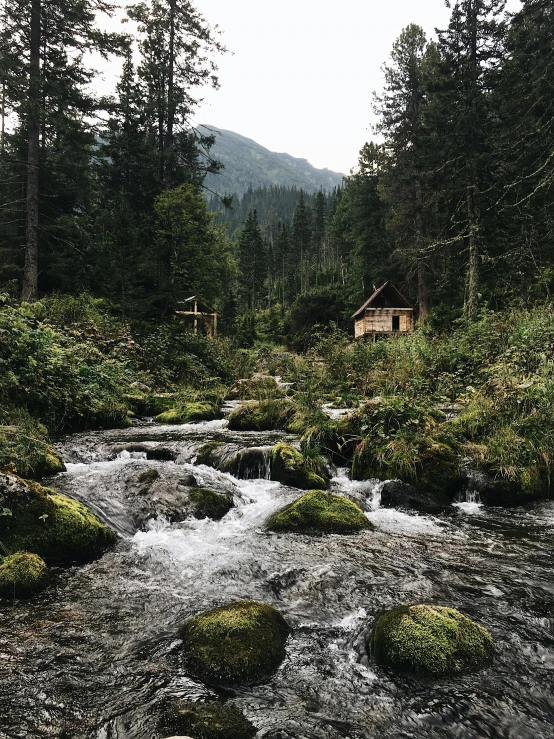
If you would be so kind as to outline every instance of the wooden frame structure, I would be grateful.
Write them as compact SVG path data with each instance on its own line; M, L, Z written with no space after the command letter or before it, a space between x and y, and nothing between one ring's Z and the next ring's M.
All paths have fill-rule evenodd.
M380 336L408 333L414 331L414 308L391 282L387 281L378 289L372 295L352 316L355 321L355 337L368 337L374 341Z
M192 296L183 301L184 305L190 309L186 310L175 310L176 315L180 317L191 316L194 318L193 330L196 335L198 332L199 319L201 320L205 328L208 337L213 338L217 338L217 318L222 315L198 296ZM199 305L201 308L199 311Z

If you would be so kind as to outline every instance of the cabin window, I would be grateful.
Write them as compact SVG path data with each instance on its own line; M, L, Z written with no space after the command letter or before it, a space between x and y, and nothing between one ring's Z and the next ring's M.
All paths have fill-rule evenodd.
M398 316L393 316L392 319L392 330L395 331L399 331L400 329L400 317Z

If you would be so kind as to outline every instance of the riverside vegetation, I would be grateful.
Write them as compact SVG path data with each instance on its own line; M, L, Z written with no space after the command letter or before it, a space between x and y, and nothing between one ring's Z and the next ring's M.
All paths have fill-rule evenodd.
M178 322L149 331L120 325L107 304L84 295L80 302L60 296L31 305L4 305L1 311L0 358L5 369L1 386L3 416L0 536L5 557L0 563L0 592L8 601L33 595L48 584L48 566L88 561L112 547L117 538L86 507L36 481L64 469L64 461L55 450L57 435L66 431L128 426L136 415L151 414L158 423L180 424L216 418L226 397L235 399L239 430L281 429L290 435L270 448L269 477L307 492L267 520L266 528L276 536L349 534L374 528L356 503L327 491L334 465L350 468L352 479L396 480L411 492L399 505L445 506L466 488L480 492L487 504L511 506L549 497L553 445L549 414L553 391L554 316L548 306L496 315L486 312L478 322L461 321L447 334L424 322L413 334L371 343L353 340L333 326L322 329L312 347L302 354L267 344L245 350L227 340L211 341L187 332ZM245 600L198 614L182 625L183 659L187 671L209 684L249 684L266 680L283 659L289 626L279 612L265 604ZM451 607L419 604L398 606L375 620L370 643L372 658L385 668L434 678L487 666L493 657L493 640L487 631ZM168 707L164 727L190 727L191 736L206 737L253 731L242 714L220 704L191 705L185 701ZM190 491L190 516L217 519L224 517L234 503L226 496L194 484ZM198 462L214 466L231 463L220 455L221 441L200 446ZM154 468L137 476L143 495L159 483L160 473Z

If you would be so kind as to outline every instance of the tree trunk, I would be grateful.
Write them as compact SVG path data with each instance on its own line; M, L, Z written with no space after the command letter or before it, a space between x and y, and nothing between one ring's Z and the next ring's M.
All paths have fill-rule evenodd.
M469 253L468 276L468 289L466 311L467 316L471 321L477 318L479 306L479 276L480 260L478 240L478 218L475 200L475 188L468 184L466 191L467 213L469 232Z
M423 202L421 182L416 178L415 188L416 202L416 224L417 256L417 277L419 318L423 319L428 315L430 308L430 302L429 287L427 273L427 266L424 259L423 248L424 237L423 230Z
M31 7L30 52L28 114L27 192L26 237L25 256L21 297L23 301L32 302L36 301L38 296L38 231L39 209L39 169L40 147L40 72L41 20L41 0L32 0Z
M176 0L170 0L170 10L169 59L168 82L167 105L167 133L165 151L166 149L166 170L165 174L166 180L165 185L167 189L171 189L172 183L173 137L174 133L175 109L174 86L175 46L175 30Z

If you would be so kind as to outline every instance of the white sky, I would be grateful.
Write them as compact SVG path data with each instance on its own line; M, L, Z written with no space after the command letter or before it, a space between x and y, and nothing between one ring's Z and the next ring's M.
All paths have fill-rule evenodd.
M308 159L314 166L346 173L356 164L358 151L371 136L370 126L374 119L372 111L372 92L381 89L383 83L381 66L389 57L392 44L403 28L412 22L421 25L429 36L433 36L435 27L446 28L450 12L442 0L283 0L273 2L259 0L195 0L195 5L211 25L217 24L223 32L222 41L232 53L220 57L218 62L221 87L218 91L204 89L205 103L197 112L195 121L234 131L255 140L269 149ZM508 0L508 7L514 11L521 5L517 0Z

